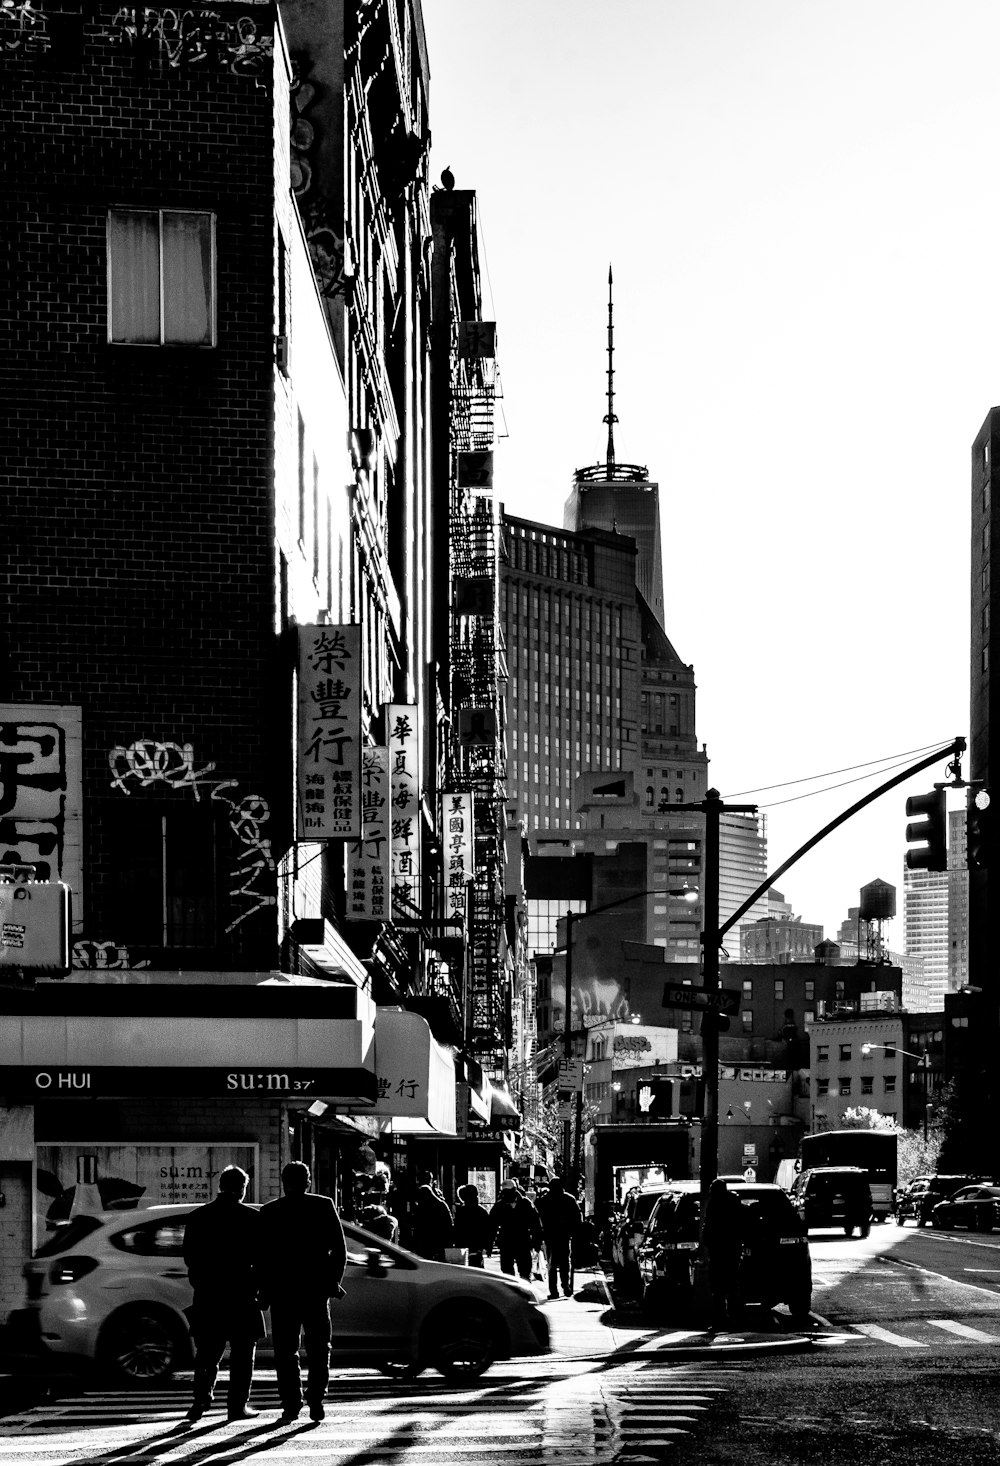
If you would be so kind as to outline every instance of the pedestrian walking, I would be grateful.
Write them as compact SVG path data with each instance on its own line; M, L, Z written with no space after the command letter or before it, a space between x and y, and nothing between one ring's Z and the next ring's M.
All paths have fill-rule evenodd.
M709 1324L713 1330L723 1328L731 1321L737 1302L739 1272L746 1232L746 1209L738 1196L729 1190L726 1182L718 1177L709 1187L701 1230L701 1243L707 1257L711 1315Z
M454 1246L468 1248L468 1261L470 1266L485 1268L485 1256L492 1253L492 1226L489 1212L481 1205L478 1188L470 1183L459 1188L458 1195L460 1199L454 1214Z
M453 1232L453 1218L452 1213L431 1172L420 1172L421 1183L415 1192L413 1220L411 1234L411 1250L431 1260L444 1261L444 1249L452 1244Z
M185 1420L194 1424L212 1405L220 1363L228 1342L230 1358L227 1404L229 1421L255 1417L259 1412L249 1405L256 1344L267 1333L258 1299L257 1265L260 1248L260 1218L257 1211L243 1203L250 1177L239 1167L232 1165L220 1172L217 1197L190 1214L184 1231L183 1254L194 1295L191 1313L192 1333L196 1352L192 1403Z
M535 1208L520 1191L512 1179L502 1182L500 1197L490 1211L491 1235L491 1247L496 1247L499 1252L501 1271L514 1275L517 1271L522 1278L530 1281L532 1272L532 1253L542 1245L542 1228L538 1213Z
M366 1230L392 1243L396 1243L398 1239L399 1225L398 1220L386 1208L381 1202L377 1201L366 1205L362 1211L361 1224Z
M305 1396L311 1421L325 1419L324 1400L328 1385L331 1330L330 1297L344 1298L343 1279L347 1257L345 1237L338 1212L331 1198L312 1193L310 1168L300 1162L288 1162L281 1172L283 1195L261 1208L263 1293L271 1312L272 1338L278 1392L282 1407L281 1425L297 1419L303 1404L298 1352L301 1339L305 1349L307 1369Z
M553 1177L546 1193L539 1201L539 1214L548 1260L548 1276L549 1298L559 1297L557 1284L561 1280L564 1296L571 1297L573 1293L573 1243L582 1221L581 1211L576 1198L566 1193L561 1177Z

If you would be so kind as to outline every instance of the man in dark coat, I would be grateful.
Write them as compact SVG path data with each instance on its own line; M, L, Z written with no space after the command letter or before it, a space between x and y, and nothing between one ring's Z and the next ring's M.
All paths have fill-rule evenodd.
M525 1279L530 1281L532 1273L532 1253L542 1245L542 1229L537 1210L511 1179L502 1182L500 1197L490 1211L492 1245L498 1247L501 1270L512 1275L517 1271Z
M260 1248L260 1218L258 1212L243 1202L249 1180L247 1173L237 1166L227 1166L220 1175L218 1197L191 1213L187 1221L182 1251L194 1293L192 1329L196 1352L192 1405L185 1419L191 1424L201 1418L213 1401L219 1366L228 1341L230 1352L230 1369L227 1401L229 1421L255 1417L259 1412L248 1404L252 1382L256 1342L266 1334L259 1305L256 1267Z
M454 1244L458 1247L467 1248L469 1265L481 1268L485 1266L485 1256L492 1252L492 1229L489 1212L480 1204L478 1188L470 1183L458 1188L459 1202L456 1206L454 1220Z
M559 1297L557 1282L561 1281L565 1296L571 1297L573 1293L573 1240L583 1220L577 1199L565 1193L562 1178L555 1177L550 1181L547 1193L540 1198L538 1208L548 1260L549 1298Z
M444 1261L444 1247L452 1245L453 1229L453 1215L430 1172L421 1172L421 1180L414 1197L414 1207L411 1234L411 1250L428 1259Z
M708 1279L711 1298L711 1329L719 1329L730 1323L737 1304L739 1272L747 1230L748 1211L737 1194L729 1191L725 1180L717 1178L709 1186L701 1229L701 1243L708 1260Z
M278 1391L283 1411L280 1423L289 1424L298 1417L303 1404L298 1352L301 1337L304 1343L307 1364L306 1401L312 1421L325 1419L324 1400L329 1380L329 1362L331 1331L329 1298L346 1296L342 1283L347 1261L346 1241L338 1212L331 1198L308 1192L312 1179L308 1167L300 1162L290 1162L282 1169L283 1196L266 1204L261 1211L263 1293L271 1312L273 1348Z

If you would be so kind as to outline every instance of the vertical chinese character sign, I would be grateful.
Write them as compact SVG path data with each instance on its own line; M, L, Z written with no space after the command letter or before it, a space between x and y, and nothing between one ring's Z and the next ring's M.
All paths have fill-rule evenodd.
M347 918L355 920L386 921L390 919L390 817L389 756L387 747L365 746L362 751L362 833L359 840L349 845L347 855Z
M308 625L300 626L298 664L298 718L297 837L302 840L359 837L361 833L361 718L362 684L360 625Z
M391 795L391 815L392 890L396 916L402 918L420 915L422 907L421 856L419 804L420 800L419 727L417 705L389 704L387 711L387 730Z
M466 912L466 886L473 878L474 868L473 797L471 793L442 793L442 819L441 824L444 846L445 917L449 919L459 918L464 920Z

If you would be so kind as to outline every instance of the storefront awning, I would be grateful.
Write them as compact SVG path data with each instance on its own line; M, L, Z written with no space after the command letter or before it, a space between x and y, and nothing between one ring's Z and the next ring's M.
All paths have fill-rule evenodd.
M375 1014L374 1064L378 1093L374 1108L365 1112L390 1119L393 1133L456 1135L456 1085L454 1059L451 1053L435 1041L425 1020L416 1013L380 1007Z
M378 1092L371 1058L375 1011L366 993L321 982L301 986L266 980L254 984L145 982L60 984L26 992L12 992L0 1034L0 1091L22 1100L115 1096L172 1096L321 1099L366 1106Z
M521 1115L519 1109L505 1090L494 1085L491 1090L490 1103L490 1128L494 1130L509 1131L519 1131L521 1127Z

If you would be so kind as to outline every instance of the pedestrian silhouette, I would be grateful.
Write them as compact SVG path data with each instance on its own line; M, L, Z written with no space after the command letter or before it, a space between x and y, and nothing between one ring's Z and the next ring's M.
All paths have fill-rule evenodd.
M254 1417L258 1412L249 1405L256 1343L267 1333L259 1304L257 1265L260 1249L261 1223L259 1213L243 1203L250 1177L238 1166L227 1166L219 1176L217 1197L190 1214L185 1227L183 1253L194 1295L191 1311L192 1333L196 1351L192 1404L185 1419L191 1424L201 1418L212 1404L220 1363L228 1342L231 1354L227 1402L229 1420Z
M720 1329L733 1320L737 1302L739 1272L746 1232L746 1209L738 1196L729 1191L726 1181L716 1178L709 1187L702 1227L701 1242L707 1256L711 1307L711 1329Z
M279 1423L288 1424L299 1416L303 1401L298 1352L300 1341L304 1343L307 1371L305 1396L311 1420L320 1421L326 1416L323 1403L328 1385L331 1330L329 1298L346 1296L342 1283L346 1265L346 1243L339 1215L331 1198L310 1192L311 1178L309 1168L301 1162L288 1162L281 1171L283 1195L261 1208L262 1260L261 1269L263 1296L271 1311L272 1339L278 1391L283 1413Z
M542 1229L538 1212L512 1179L502 1182L499 1199L490 1210L491 1242L499 1251L501 1271L512 1275L519 1271L522 1278L530 1281L532 1274L532 1253L542 1246Z
M455 1209L454 1222L454 1242L456 1246L467 1248L469 1266L485 1267L485 1256L492 1252L492 1229L489 1212L480 1204L478 1188L470 1183L459 1188L458 1195L460 1199Z
M548 1282L550 1299L559 1297L557 1283L561 1280L564 1296L571 1297L573 1293L573 1241L581 1226L582 1217L579 1205L575 1198L565 1192L563 1180L555 1176L550 1182L546 1194L539 1199L538 1209L548 1260Z
M420 1173L421 1182L414 1195L414 1211L411 1236L411 1248L421 1256L440 1261L444 1261L444 1248L452 1244L453 1230L453 1215L431 1172L425 1171Z

